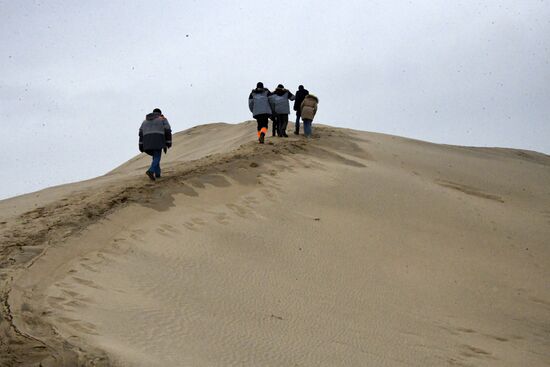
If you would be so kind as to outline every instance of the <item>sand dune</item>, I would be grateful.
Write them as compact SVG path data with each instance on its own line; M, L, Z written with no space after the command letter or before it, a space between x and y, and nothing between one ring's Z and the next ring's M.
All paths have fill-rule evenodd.
M253 121L236 125L220 124L202 125L174 135L174 147L163 160L164 178L152 184L143 173L150 159L142 154L100 178L0 201L1 274L0 365L199 366L550 366L550 156L528 151L447 146L379 134L317 126L317 138L307 141L300 137L270 139L263 147L255 142Z

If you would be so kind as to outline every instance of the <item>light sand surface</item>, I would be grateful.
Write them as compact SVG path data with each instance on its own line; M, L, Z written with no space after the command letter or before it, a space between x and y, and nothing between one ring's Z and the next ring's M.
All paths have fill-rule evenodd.
M235 125L215 124L200 126L175 135L174 147L163 160L164 178L152 184L143 173L150 160L143 154L102 177L0 202L0 221L3 307L0 328L0 365L197 366L549 366L550 358L550 157L539 153L507 149L472 148L438 145L403 138L316 125L316 138L269 138L264 146L254 141L254 122Z

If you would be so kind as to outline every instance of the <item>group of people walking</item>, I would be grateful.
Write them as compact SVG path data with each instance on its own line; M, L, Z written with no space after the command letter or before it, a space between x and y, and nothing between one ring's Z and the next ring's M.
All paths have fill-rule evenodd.
M300 131L300 117L303 121L304 125L304 134L307 138L312 136L312 123L317 110L318 98L310 93L301 84L295 94L288 90L281 84L272 92L265 88L262 82L258 82L256 88L252 90L248 98L249 108L257 122L257 132L259 143L263 144L268 131L269 118L272 120L272 136L288 137L287 133L288 117L290 113L289 101L294 101L294 111L296 111L296 118L294 134L299 135Z
M272 120L273 126L272 136L287 137L288 116L290 112L289 101L294 101L294 111L296 111L296 118L294 134L299 135L300 131L300 117L303 121L305 137L312 137L312 122L317 110L318 98L310 93L301 84L294 95L280 83L273 93L265 88L262 82L258 82L256 87L249 95L249 108L257 122L257 131L259 142L263 144L268 130L268 119ZM153 181L161 177L160 161L163 150L166 155L168 148L172 147L172 134L170 124L160 109L155 108L152 113L147 114L139 129L139 150L153 157L152 162L145 174Z

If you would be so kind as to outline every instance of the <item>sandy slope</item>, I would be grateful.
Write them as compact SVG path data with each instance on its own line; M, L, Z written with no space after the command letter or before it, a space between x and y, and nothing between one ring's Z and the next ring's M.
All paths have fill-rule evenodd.
M103 177L0 202L3 317L0 327L0 364L11 365L39 363L46 365L194 366L540 366L550 365L550 157L535 152L443 146L389 136L327 127L318 128L319 138L308 141L294 137L260 146L253 141L254 123L234 125L216 124L197 127L176 135L174 149L165 157L165 179L150 184L143 174L148 157L137 157Z

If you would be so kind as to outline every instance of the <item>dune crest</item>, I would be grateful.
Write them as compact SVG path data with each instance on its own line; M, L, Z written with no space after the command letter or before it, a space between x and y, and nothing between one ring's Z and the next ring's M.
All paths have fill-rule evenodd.
M163 159L163 179L152 184L143 174L149 159L142 154L102 177L81 183L66 185L0 202L1 276L0 365L93 366L344 366L367 365L390 366L492 366L548 366L550 291L547 285L550 274L550 193L550 157L539 153L516 150L445 146L385 135L315 125L317 138L269 138L264 146L255 142L253 121L236 125L218 124L202 125L174 135L174 147Z

